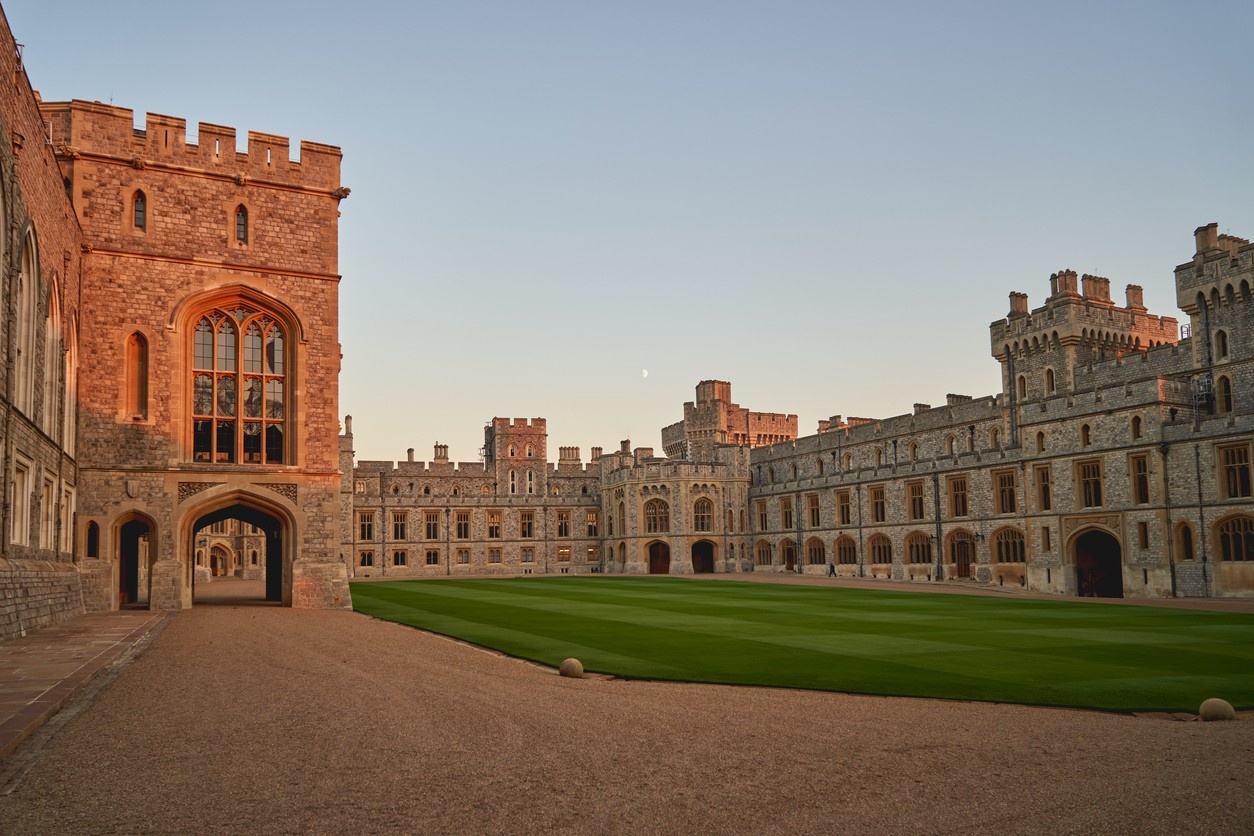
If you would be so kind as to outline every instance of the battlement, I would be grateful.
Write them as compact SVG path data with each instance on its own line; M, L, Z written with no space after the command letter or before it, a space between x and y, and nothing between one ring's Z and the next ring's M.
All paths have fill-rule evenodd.
M1175 278L1178 306L1192 316L1198 314L1203 298L1212 309L1222 303L1233 304L1239 301L1249 301L1254 280L1254 246L1248 240L1234 236L1218 234L1216 222L1195 230L1197 250L1193 260L1175 267Z
M1015 292L1010 293L1010 310L1006 318L990 324L992 355L1004 364L1011 357L1020 358L1069 346L1086 345L1116 352L1141 351L1160 345L1174 343L1178 337L1178 322L1174 317L1158 316L1148 313L1143 302L1143 287L1133 284L1127 285L1125 291L1126 306L1116 306L1110 296L1110 280L1088 274L1078 277L1074 270L1063 270L1050 276L1051 295L1041 307L1030 310L1027 293Z
M275 134L249 130L245 151L236 150L236 129L210 123L199 123L197 141L188 142L186 119L147 112L143 128L134 128L134 110L80 99L67 102L40 102L40 111L50 130L49 140L60 157L74 159L85 156L115 159L137 168L157 166L217 172L232 177L241 185L249 180L300 188L339 191L341 152L337 146L301 141L298 160L291 159L289 138Z
M521 418L506 418L494 417L492 420L492 427L498 431L511 429L521 429L546 430L546 418L535 418L531 419Z

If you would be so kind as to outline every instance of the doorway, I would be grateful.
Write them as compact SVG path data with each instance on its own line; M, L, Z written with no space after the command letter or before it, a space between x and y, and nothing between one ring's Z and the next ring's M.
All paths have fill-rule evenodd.
M285 568L283 556L283 527L276 517L244 504L234 504L203 515L193 525L192 554L206 556L206 565L195 565L192 570L193 602L199 604L229 601L233 604L248 600L282 603Z
M1118 539L1103 531L1091 530L1077 538L1073 547L1077 586L1077 594L1082 597L1123 598L1121 548Z
M973 562L973 546L971 538L963 533L955 536L951 543L952 557L955 568L955 577L960 578L971 578L971 566Z
M148 577L150 526L142 520L133 519L121 525L119 549L119 581L118 598L119 606L130 606L146 604L148 600Z
M706 540L696 542L692 547L692 565L694 573L712 573L715 571L714 566L714 544Z
M649 574L670 574L670 553L669 546L665 543L655 541L649 545L648 549L649 567Z

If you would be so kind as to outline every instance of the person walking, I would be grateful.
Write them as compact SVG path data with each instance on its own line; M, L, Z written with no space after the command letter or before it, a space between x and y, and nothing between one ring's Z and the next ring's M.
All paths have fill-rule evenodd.
M836 577L835 564L829 562L827 565L827 577Z

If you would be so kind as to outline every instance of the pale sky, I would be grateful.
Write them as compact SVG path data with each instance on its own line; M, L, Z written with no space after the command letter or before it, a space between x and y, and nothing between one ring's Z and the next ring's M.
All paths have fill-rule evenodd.
M982 396L999 391L999 371L989 352L988 324L1006 315L1009 291L1028 292L1033 308L1044 302L1050 273L1067 268L1108 277L1118 302L1127 283L1141 283L1151 312L1176 317L1171 269L1193 255L1193 228L1217 220L1221 232L1254 238L1253 3L1035 3L623 2L178 2L8 0L3 6L34 85L46 100L88 99L161 114L236 127L242 144L250 129L341 147L348 197L341 205L341 414L352 414L358 459L430 459L437 440L459 461L474 461L491 417L547 417L551 460L562 445L616 449L621 438L660 450L660 427L679 419L699 379L730 379L735 400L752 410L796 413L803 435L832 414L886 418L955 393Z

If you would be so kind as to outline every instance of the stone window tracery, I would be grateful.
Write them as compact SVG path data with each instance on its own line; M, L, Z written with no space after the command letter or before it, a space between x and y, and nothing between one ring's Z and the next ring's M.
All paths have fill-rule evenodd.
M193 460L197 462L261 464L288 464L287 445L288 396L285 327L271 314L239 302L234 308L216 307L202 314L194 326L192 406L193 424Z
M664 533L669 531L669 509L667 503L659 499L652 499L645 504L646 529L647 533Z

